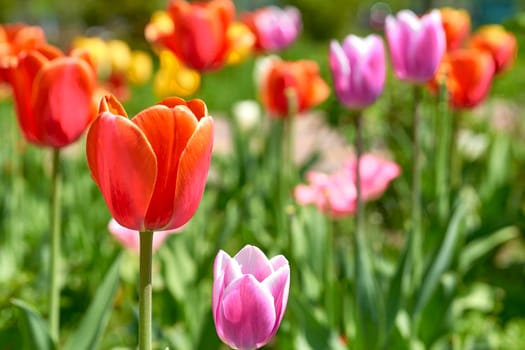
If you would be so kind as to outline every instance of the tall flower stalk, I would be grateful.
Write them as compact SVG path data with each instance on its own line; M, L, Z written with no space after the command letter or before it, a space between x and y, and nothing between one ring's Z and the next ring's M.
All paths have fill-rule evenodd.
M153 231L142 231L140 234L140 255L139 259L140 263L139 290L139 350L152 350L152 253Z
M53 340L58 343L59 339L60 311L60 283L59 278L60 270L61 252L60 248L61 240L61 227L60 223L61 219L60 192L61 187L60 164L60 148L55 148L52 152L51 196L50 224L51 234L50 266L49 269L49 324L50 334Z
M422 262L422 226L421 219L422 215L421 198L421 118L420 114L421 94L422 94L421 87L416 85L414 89L413 131L413 144L412 183L411 212L412 238L412 251L411 251L414 267L414 277L417 281L421 273Z

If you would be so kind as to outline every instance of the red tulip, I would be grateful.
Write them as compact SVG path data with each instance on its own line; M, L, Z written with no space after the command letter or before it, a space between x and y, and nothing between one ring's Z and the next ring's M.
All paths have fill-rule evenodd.
M327 84L321 77L319 73L319 67L316 62L307 60L291 61L282 61L279 59L272 59L264 69L260 78L260 87L262 102L270 115L280 117L286 117L290 112L289 99L287 96L287 90L292 89L296 93L298 112L303 112L324 101L329 96L329 88Z
M230 43L227 37L227 31L235 16L235 9L232 0L213 0L206 2L195 2L189 3L184 0L172 0L168 6L168 11L172 24L152 22L146 28L146 36L148 40L171 50L186 66L198 70L207 70L220 68L225 63Z
M209 167L213 141L213 119L207 115L206 105L200 100L185 101L179 98L169 98L140 112L133 119L128 119L125 110L113 96L103 98L100 107L100 113L88 132L86 149L88 163L92 176L99 187L112 215L122 226L135 230L170 230L182 226L194 215L203 193Z
M463 9L458 9L447 7L445 7L440 9L441 18L446 39L446 48L448 52L460 48L469 34L471 23L469 12Z
M26 139L33 144L58 148L66 146L77 140L93 119L96 114L96 107L93 102L93 96L96 86L96 75L91 65L79 56L64 56L58 49L46 45L20 56L16 66L8 69L8 80L13 89L19 124Z
M6 80L6 70L10 67L15 66L18 60L18 56L20 53L34 49L46 43L45 34L41 28L36 26L28 26L24 24L18 23L14 24L0 25L0 82Z
M437 74L435 80L441 79L440 77L446 78L446 85L449 92L451 105L456 108L470 108L474 107L484 100L490 89L495 70L495 65L490 55L483 51L475 49L461 49L448 53L445 57ZM430 86L435 90L437 85L435 81Z
M517 56L517 42L515 36L511 33L507 31L500 25L488 25L480 28L473 34L469 42L469 47L476 48L490 53L495 63L495 73L497 74L509 69L514 62Z

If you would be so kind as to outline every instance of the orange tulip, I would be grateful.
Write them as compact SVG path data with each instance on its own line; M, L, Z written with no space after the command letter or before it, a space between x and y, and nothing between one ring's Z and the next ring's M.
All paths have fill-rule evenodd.
M291 112L289 104L290 100L288 91L294 91L297 104L297 112L303 112L324 101L329 96L329 87L319 74L319 67L316 62L307 60L291 61L283 61L279 59L272 59L262 73L260 83L260 87L262 102L270 115L284 118Z
M435 79L445 79L450 98L451 105L456 108L470 108L474 107L484 100L490 89L494 73L494 63L490 55L481 50L473 49L460 49L446 54L441 66ZM436 81L433 87L436 88Z
M495 70L496 74L500 73L510 68L514 62L517 56L517 42L515 36L511 33L507 31L500 25L487 25L479 28L472 36L468 46L489 52L493 57L495 64Z
M0 82L6 80L7 69L15 65L18 60L18 54L22 52L31 50L45 43L46 41L45 35L42 29L36 26L28 26L24 24L18 23L14 24L0 25Z
M444 30L445 31L447 52L460 48L469 34L471 25L471 20L468 11L461 9L456 9L448 7L440 8L441 17Z
M200 100L185 101L179 98L172 97L142 111L133 118L128 120L126 112L117 100L113 96L102 98L99 115L92 125L88 133L86 146L88 163L92 176L99 188L113 217L124 227L135 230L170 230L182 226L194 215L203 193L209 167L213 142L213 119L207 115L206 105Z
M96 76L92 67L86 60L79 56L64 56L61 51L51 46L46 45L31 51L19 58L16 67L11 67L8 71L8 80L13 90L19 124L25 137L29 142L41 146L50 146L56 148L64 147L77 140L95 116L96 108L93 102L93 96L96 86Z
M230 43L227 36L227 32L235 16L235 9L232 0L214 0L203 2L198 1L190 3L184 0L172 0L168 5L168 12L171 22L164 16L156 15L145 29L146 38L153 43L169 49L174 52L185 65L196 70L208 70L220 68L224 65L229 49Z

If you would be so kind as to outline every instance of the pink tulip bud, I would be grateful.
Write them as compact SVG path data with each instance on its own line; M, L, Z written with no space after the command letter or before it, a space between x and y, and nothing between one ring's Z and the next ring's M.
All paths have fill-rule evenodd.
M245 15L243 21L253 32L256 37L256 48L260 51L274 51L284 49L293 43L300 34L302 27L301 15L298 9L292 6L288 6L284 9L274 6L269 6Z
M284 314L287 305L290 281L290 271L287 259L281 255L268 259L260 249L254 246L247 245L232 258L222 250L217 254L214 265L214 276L212 305L214 320L218 336L227 344L234 349L256 349L268 343L276 333Z
M129 229L119 224L116 220L112 218L108 225L108 229L114 238L118 241L125 247L133 252L138 254L140 250L140 243L139 238L140 232L136 230ZM178 233L182 231L183 226L175 230L161 231L154 232L152 248L154 252L159 249L164 242L170 234Z
M358 109L366 107L376 101L376 100L383 91L385 79L385 59L384 46L380 37L376 35L370 35L363 39L353 35L348 35L341 46L336 40L331 42L329 51L330 65L336 93L341 103L350 108L354 108Z
M416 83L425 83L433 77L441 61L446 49L446 39L439 10L434 10L427 14L419 18L410 10L402 10L394 17L389 15L386 20L385 29L391 56L392 63L396 76L401 80L410 81Z

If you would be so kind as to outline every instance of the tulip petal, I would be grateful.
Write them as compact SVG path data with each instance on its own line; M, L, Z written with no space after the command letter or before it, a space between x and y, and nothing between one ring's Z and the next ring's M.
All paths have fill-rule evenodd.
M42 131L39 127L37 117L33 112L31 100L31 94L34 78L42 67L46 64L47 60L44 56L37 52L33 51L19 61L18 66L9 70L9 80L12 85L16 106L18 120L22 131L27 140L36 144L44 144L42 137Z
M176 179L180 158L183 151L197 126L197 119L186 106L177 106L171 109L161 105L156 105L139 113L132 120L143 132L151 145L156 156L158 169L155 188L146 217L146 227L152 230L177 227L167 227L175 211L180 210L177 206L173 206L176 189Z
M276 316L276 323L270 337L275 335L284 315L286 308L288 299L290 282L290 269L287 260L281 255L274 258L278 264L285 264L280 267L261 283L262 285L268 289L273 296Z
M246 245L236 254L234 258L240 266L243 274L250 274L254 276L261 283L265 278L271 274L273 270L272 266L266 256L258 247L250 245Z
M220 302L218 315L216 325L218 335L226 343L233 347L243 349L251 349L259 347L265 344L270 339L276 323L276 316L274 306L274 299L268 289L264 288L252 275L244 275L243 277L235 281L225 290Z
M144 221L150 200L152 196L157 175L157 161L152 147L141 130L133 123L125 117L103 112L93 123L88 133L86 146L87 158L91 174L101 191L112 215L121 225L134 230L145 230Z
M95 115L95 107L93 103L92 96L95 86L95 76L90 66L83 60L76 58L65 57L55 59L47 64L37 75L33 84L33 91L32 100L34 109L39 115L39 127L43 132L45 143L54 147L63 147L78 139Z
M176 208L172 218L166 229L176 228L186 223L194 214L200 202L203 193L207 178L213 144L213 119L210 117L203 117L199 122L180 157L177 173L173 208Z
M122 105L114 95L107 95L102 98L100 102L99 109L99 114L103 113L104 112L109 112L116 115L120 115L126 117L128 117L127 113Z

